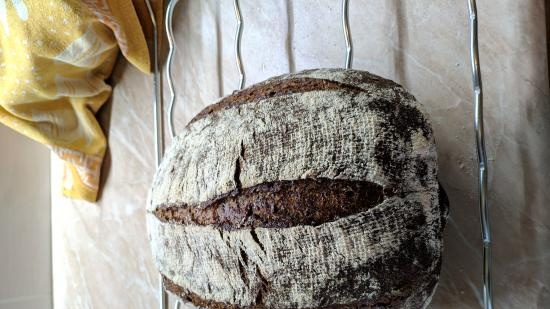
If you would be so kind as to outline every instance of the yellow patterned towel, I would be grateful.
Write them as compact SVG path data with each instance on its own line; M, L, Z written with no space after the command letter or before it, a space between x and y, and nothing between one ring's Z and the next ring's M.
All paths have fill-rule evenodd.
M0 122L33 139L50 147L66 163L63 184L63 192L66 196L93 201L97 198L100 168L106 148L106 139L94 115L111 94L111 88L104 81L111 73L119 48L129 61L143 72L148 72L150 65L147 43L136 10L143 12L143 4L134 6L131 0L0 0Z

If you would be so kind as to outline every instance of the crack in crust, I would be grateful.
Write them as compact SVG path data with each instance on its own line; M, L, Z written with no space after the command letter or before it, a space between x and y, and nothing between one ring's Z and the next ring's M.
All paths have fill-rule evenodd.
M163 222L167 222L190 225L214 225L226 230L261 227L268 228L282 228L300 225L318 225L367 210L383 202L386 197L396 195L392 190L384 190L380 185L366 181L356 181L333 179L318 178L316 179L302 179L290 181L279 181L257 185L249 188L239 188L225 195L198 205L175 204L161 205L154 210L154 215Z

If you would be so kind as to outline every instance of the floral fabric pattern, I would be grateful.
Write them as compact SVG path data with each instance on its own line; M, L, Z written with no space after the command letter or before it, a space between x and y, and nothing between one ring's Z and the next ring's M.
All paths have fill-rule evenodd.
M100 168L106 148L106 139L94 115L111 94L111 88L104 80L110 75L120 47L127 60L146 73L150 64L146 40L131 0L0 0L0 122L29 137L50 147L65 163L65 176L62 189L65 196L93 201L97 198Z

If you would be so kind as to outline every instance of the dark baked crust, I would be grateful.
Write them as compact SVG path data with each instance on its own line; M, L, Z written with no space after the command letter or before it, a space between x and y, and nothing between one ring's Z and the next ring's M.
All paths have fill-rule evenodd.
M224 109L237 107L241 105L256 102L262 99L276 97L289 94L297 94L311 91L345 89L355 92L365 91L358 87L333 81L323 79L307 78L291 78L293 79L271 80L258 84L237 92L224 98L215 104L209 105L196 115L190 122L190 124L210 114L218 111Z
M367 90L353 85L364 83L375 84L381 89L384 88L400 87L398 84L391 80L377 76L365 71L353 71L361 74L348 76L341 82L319 78L303 77L292 77L292 75L283 75L271 78L265 81L236 92L205 108L192 119L189 124L207 116L208 115L223 109L237 107L241 105L250 103L267 98L271 98L288 94L297 94L311 91L315 91L343 89L353 92L363 92ZM302 71L297 74L305 74L316 71L316 69Z
M375 84L380 88L386 88L399 86L395 82L363 71L355 71L361 73L359 77L355 77L344 82L340 82L324 79L305 77L283 78L279 77L275 77L249 87L226 97L214 104L207 106L192 119L189 124L205 117L210 114L223 109L237 107L241 105L256 102L262 99L271 98L289 94L297 94L311 91L334 90L338 89L353 92L365 92L366 90L352 84L367 83ZM314 70L306 70L301 72L303 74Z
M262 227L269 228L280 228L301 225L317 225L336 220L336 219L361 212L378 205L386 197L395 194L390 190L384 190L381 186L371 182L319 178L317 179L302 179L291 181L281 181L266 183L243 189L238 189L216 199L197 205L187 205L175 204L158 206L154 213L162 222L172 222L181 224L212 225L228 230Z
M202 308L217 309L267 309L268 307L264 305L256 305L244 307L235 305L212 301L203 299L195 293L185 292L183 288L173 282L164 276L162 276L165 289L183 300L191 303L195 306ZM356 302L348 304L343 304L333 305L309 309L377 309L398 308L402 304L402 300L396 298L392 300L388 299L382 299L379 303L372 305L364 304Z

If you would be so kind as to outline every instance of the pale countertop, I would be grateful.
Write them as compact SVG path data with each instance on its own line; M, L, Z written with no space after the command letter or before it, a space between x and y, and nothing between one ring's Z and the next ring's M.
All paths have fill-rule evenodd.
M550 120L550 97L546 43L544 0L489 0L479 2L481 64L485 91L487 143L490 167L489 184L494 240L494 282L495 308L550 308L550 189ZM366 70L401 83L423 102L432 119L440 162L440 179L449 196L451 207L451 216L445 232L445 251L440 284L429 308L480 309L481 247L475 176L476 155L473 137L467 2L445 1L350 1L351 29L355 47L354 68ZM109 148L103 171L104 184L100 200L94 204L69 200L59 195L60 165L55 158L52 162L52 185L54 301L56 308L158 308L157 275L152 263L145 226L145 201L154 170L151 77L142 74L124 61L119 61L114 74L115 86L112 99L100 112L103 125L108 130ZM345 48L339 20L340 1L277 1L242 1L244 28L242 50L248 86L272 76L309 68L343 66L345 57ZM231 2L208 1L181 1L175 14L178 57L174 72L179 93L176 111L176 128L181 128L195 113L219 97L230 93L238 83L233 51L235 23Z

